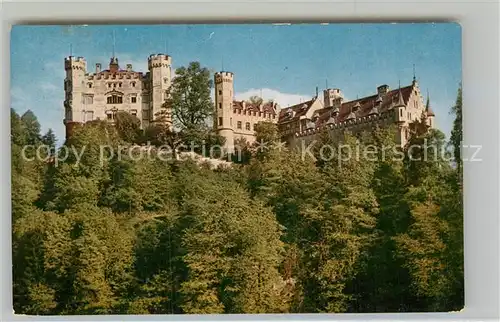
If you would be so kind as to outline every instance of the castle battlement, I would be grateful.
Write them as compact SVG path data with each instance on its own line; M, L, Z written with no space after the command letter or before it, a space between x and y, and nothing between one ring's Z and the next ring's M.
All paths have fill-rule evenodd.
M65 70L72 70L70 69L76 70L80 70L85 71L86 69L86 60L82 57L78 57L68 56L70 57L65 57Z
M170 56L166 54L160 54L162 53L158 54L153 54L149 56L148 61L148 69L161 67L165 67L165 68L170 66L172 61Z
M231 72L226 71L222 71L220 72L216 72L215 75L216 82L218 82L218 79L220 79L220 81L228 82L232 82L234 77L234 74Z
M315 128L303 130L294 134L295 137L304 137L317 134L326 128L326 129L343 131L348 130L356 130L360 127L367 125L372 125L381 123L380 121L387 120L394 115L392 110L377 114L360 117L352 120L345 120L338 123L327 123Z

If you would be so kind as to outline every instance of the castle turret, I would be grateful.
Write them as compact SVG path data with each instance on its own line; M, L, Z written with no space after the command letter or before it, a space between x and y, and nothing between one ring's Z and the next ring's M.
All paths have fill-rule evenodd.
M115 73L119 71L119 67L118 58L114 57L113 56L110 60L109 67L110 72Z
M225 145L224 147L228 152L232 152L234 148L234 134L232 122L232 116L233 112L232 108L233 102L233 73L221 71L222 72L215 73L215 92L216 126L218 134L225 138Z
M432 128L434 127L434 121L435 115L431 107L429 94L427 94L427 100L425 110L427 121L427 125Z
M343 99L343 95L340 89L326 89L323 91L324 107L328 107L333 106L335 101L338 101L339 98L341 102Z
M151 97L150 102L150 111L151 119L154 120L157 116L161 114L165 117L164 120L171 123L171 112L165 110L164 104L167 98L167 91L171 85L172 71L171 73L172 60L170 56L165 54L155 54L148 57L148 69L150 73L150 93Z
M66 77L64 81L65 95L64 105L65 113L64 123L66 127L67 136L68 134L68 129L72 127L72 124L84 122L84 113L82 101L82 96L85 89L86 60L82 57L78 57L70 56L65 58L65 65Z

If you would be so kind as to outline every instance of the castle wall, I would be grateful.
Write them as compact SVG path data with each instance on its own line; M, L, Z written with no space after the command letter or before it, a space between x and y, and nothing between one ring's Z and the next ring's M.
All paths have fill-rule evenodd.
M348 131L353 135L362 134L360 133L373 131L376 126L385 127L395 124L395 117L396 110L393 110L386 112L379 115L360 118L350 121L346 121L339 124L330 124L323 127L304 131L288 137L287 142L291 148L303 148L308 145L313 141L318 139L318 135L325 129L333 136L340 136L343 132ZM400 132L400 131L396 128L395 133L396 142Z
M255 142L255 125L260 122L266 122L277 123L277 115L269 113L256 112L250 111L242 111L239 109L233 109L232 119L230 123L232 127L234 134L233 136L235 141L240 138L244 138L249 144ZM239 129L239 123L242 126Z
M148 63L149 73L136 72L132 70L132 66L128 64L125 70L118 69L118 61L115 57L111 59L109 70L101 71L101 64L96 64L95 73L88 73L85 59L81 57L69 57L65 58L66 77L64 82L65 92L65 115L64 122L67 126L67 136L71 130L68 124L81 123L96 120L103 120L114 121L114 113L118 111L125 111L137 117L141 122L142 129L149 126L159 112L167 116L167 121L171 122L171 116L165 108L164 103L167 96L167 91L171 85L171 59L169 55L158 54L149 56Z

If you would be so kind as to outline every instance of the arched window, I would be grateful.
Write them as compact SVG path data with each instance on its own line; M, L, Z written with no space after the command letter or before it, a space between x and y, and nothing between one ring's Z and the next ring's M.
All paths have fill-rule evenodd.
M92 83L89 82L88 84L88 88L92 88Z
M115 94L112 95L107 97L107 104L122 104L123 102L123 97Z
M250 130L250 123L248 122L246 122L245 127L246 130Z

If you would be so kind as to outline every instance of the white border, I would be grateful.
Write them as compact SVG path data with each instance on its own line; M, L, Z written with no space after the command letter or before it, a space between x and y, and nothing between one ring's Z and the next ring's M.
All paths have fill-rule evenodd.
M102 3L95 0L84 2L52 3L16 1L0 4L2 19L1 29L3 62L0 67L3 85L1 95L3 101L1 134L0 138L4 157L1 158L2 205L1 230L1 291L2 321L51 320L97 321L102 320L138 321L173 320L322 320L435 320L439 319L462 320L498 320L499 316L499 180L499 94L500 90L499 73L499 5L496 0L484 1L465 0L417 1L316 1L310 2L291 0L259 1L212 1L206 0L175 2L171 1L140 3L130 1ZM465 214L465 270L466 306L464 310L452 313L394 314L256 315L152 316L64 316L52 317L12 315L10 187L10 97L9 34L11 25L20 23L41 24L141 23L220 22L326 22L347 21L354 22L377 21L458 21L462 25L463 45L463 59L464 145L482 145L481 156L482 162L464 164Z

